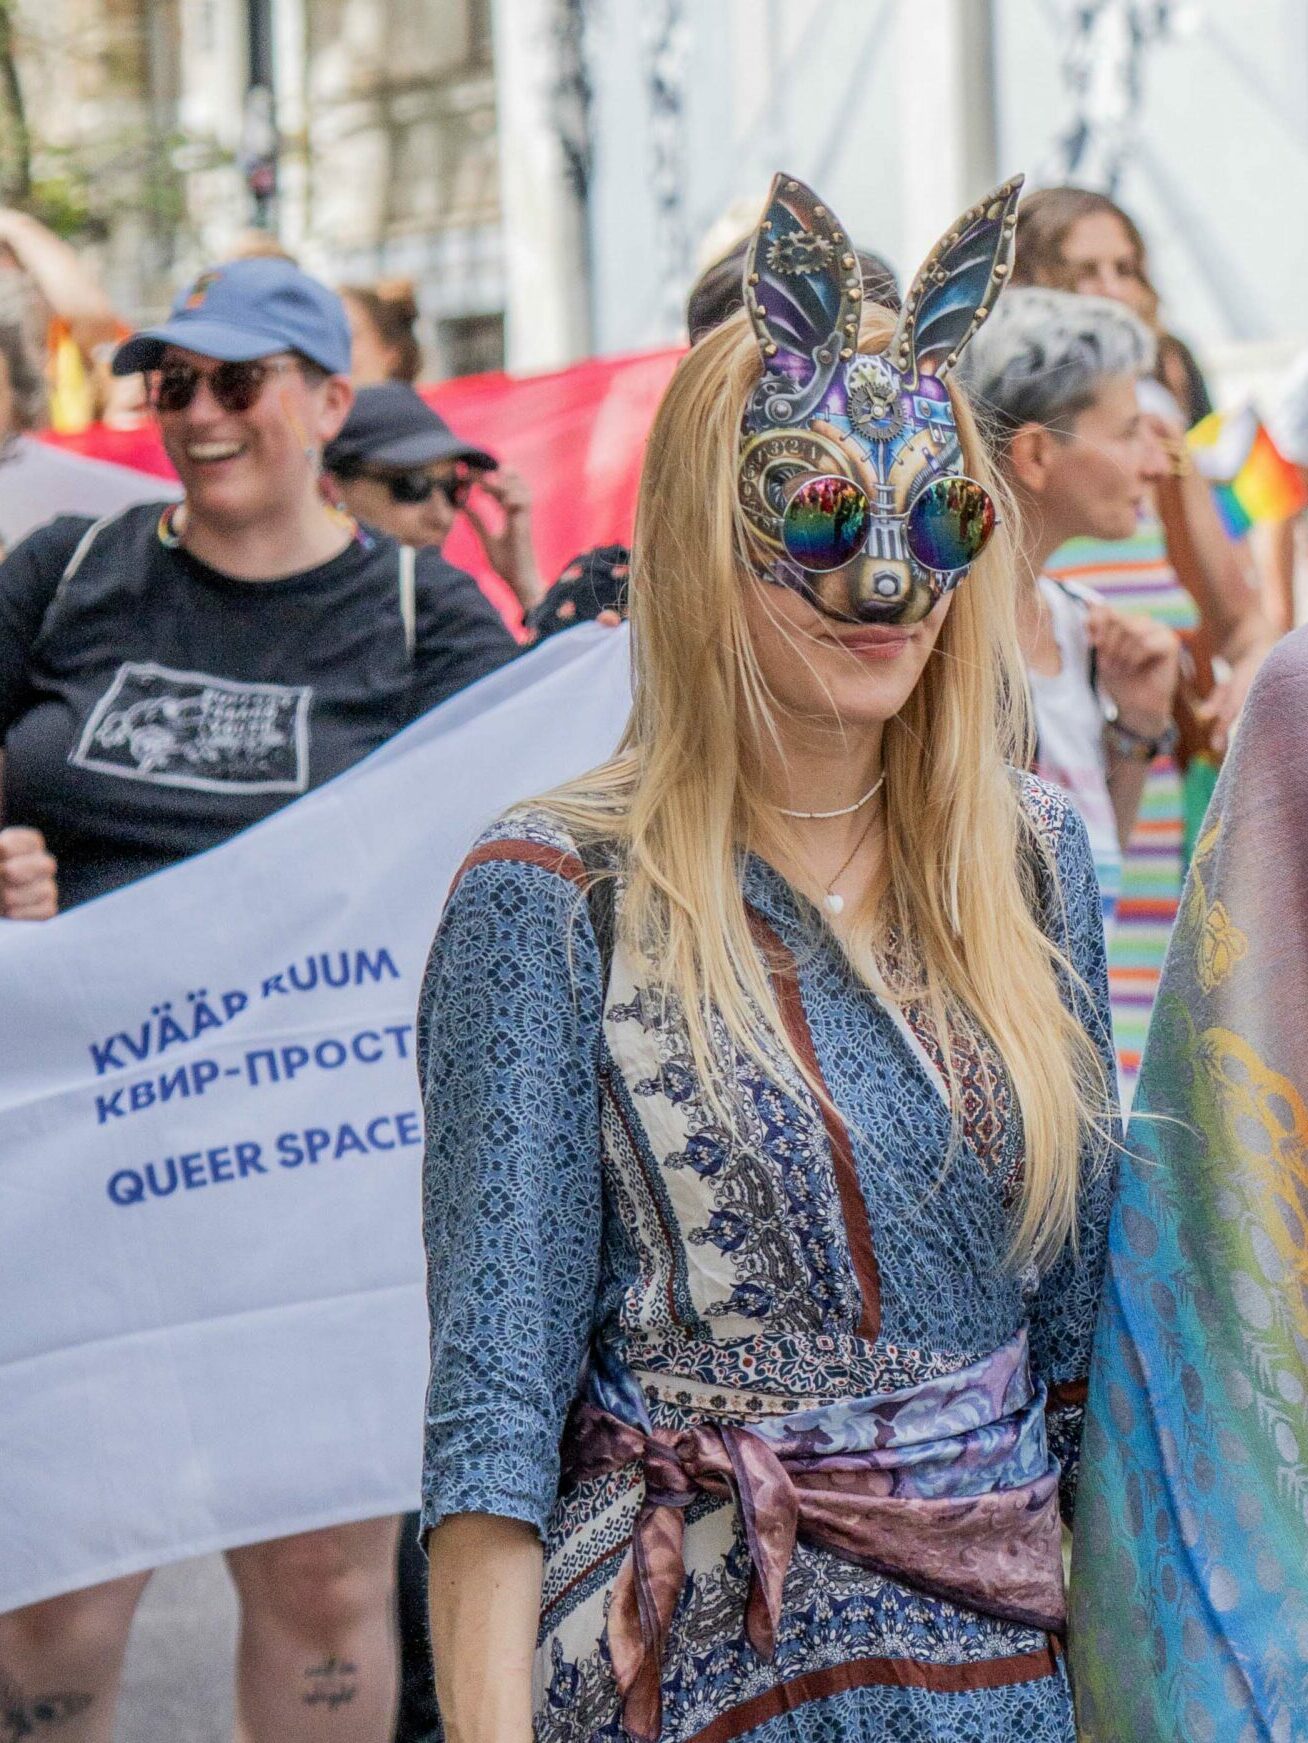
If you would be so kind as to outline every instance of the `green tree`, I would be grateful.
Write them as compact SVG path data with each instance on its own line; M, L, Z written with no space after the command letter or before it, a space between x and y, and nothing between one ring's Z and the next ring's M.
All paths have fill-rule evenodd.
M7 205L27 205L32 195L32 138L19 70L15 10L12 0L0 0L0 198Z

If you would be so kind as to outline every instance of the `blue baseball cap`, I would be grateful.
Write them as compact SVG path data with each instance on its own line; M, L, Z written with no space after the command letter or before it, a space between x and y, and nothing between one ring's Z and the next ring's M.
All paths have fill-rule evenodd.
M241 259L205 271L178 297L165 324L141 330L123 343L113 355L112 373L123 376L159 367L166 345L178 346L221 361L246 361L283 351L295 351L331 374L349 374L351 363L350 328L340 296L287 260L274 258Z

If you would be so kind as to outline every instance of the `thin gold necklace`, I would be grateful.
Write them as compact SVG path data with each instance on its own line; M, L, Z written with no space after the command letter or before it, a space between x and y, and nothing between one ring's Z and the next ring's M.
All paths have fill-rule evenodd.
M837 916L843 912L846 899L833 888L841 879L868 838L876 819L876 813L872 813L869 817L849 854L837 872L826 885L822 903L831 915Z

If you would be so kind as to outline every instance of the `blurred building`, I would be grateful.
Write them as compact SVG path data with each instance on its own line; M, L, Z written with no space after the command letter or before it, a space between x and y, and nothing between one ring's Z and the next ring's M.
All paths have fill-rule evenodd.
M222 160L188 174L188 205L197 228L196 253L213 257L229 250L253 223L268 227L291 254L336 283L408 278L418 291L433 366L448 374L495 367L503 360L504 275L490 0L172 0L180 20L180 129L187 137L217 142Z
M22 205L95 251L116 299L129 308L169 282L183 207L182 181L172 162L180 78L177 6L152 0L13 0L0 9L0 201Z
M820 187L861 245L875 249L906 276L954 214L989 186L1021 169L1035 182L1071 180L1111 189L1143 227L1168 320L1224 368L1244 368L1308 342L1308 224L1308 7L1298 0L921 0L597 0L590 11L594 170L590 193L595 341L600 350L623 349L672 330L674 310L712 225L723 240L744 211L758 212L771 172L782 167Z
M1254 367L1308 338L1302 290L1308 271L1308 9L1297 0L923 0L43 0L19 0L26 58L40 48L50 75L27 81L44 136L106 164L91 197L107 196L108 272L123 305L134 313L195 265L229 251L253 223L334 283L409 278L419 295L432 371L538 367L675 340L686 289L708 253L725 251L758 211L772 171L781 166L821 187L857 237L907 275L950 217L991 184L1014 171L1111 187L1142 224L1171 324L1219 361Z

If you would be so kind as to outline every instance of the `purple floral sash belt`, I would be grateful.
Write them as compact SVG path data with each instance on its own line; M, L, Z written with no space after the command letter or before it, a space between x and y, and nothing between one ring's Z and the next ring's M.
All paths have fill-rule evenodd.
M565 1481L573 1482L641 1463L647 1488L610 1604L607 1636L627 1732L639 1743L654 1743L661 1731L661 1667L672 1618L686 1580L683 1550L685 1508L700 1496L735 1496L752 1564L745 1632L763 1658L774 1655L784 1581L797 1538L931 1595L1032 1628L1062 1634L1065 1622L1057 1466L1047 1451L1043 1387L1032 1387L1025 1331L992 1354L961 1371L900 1391L847 1400L743 1426L708 1420L680 1432L633 1425L589 1402L575 1406L564 1447Z

